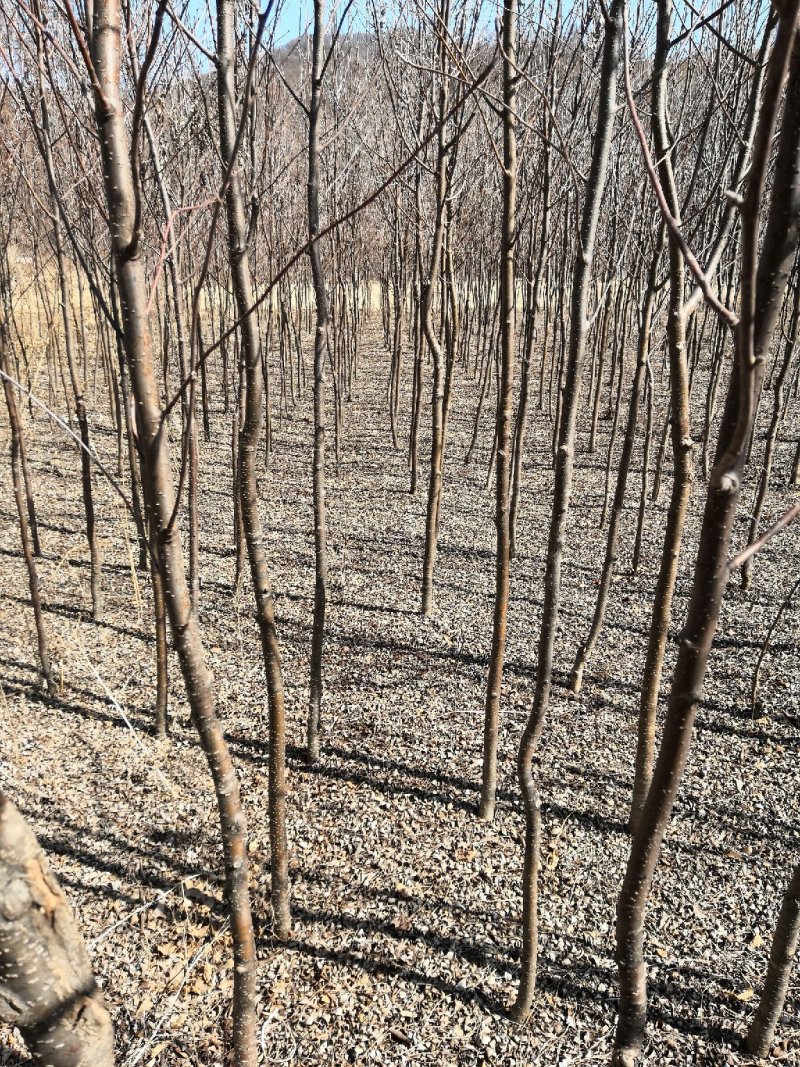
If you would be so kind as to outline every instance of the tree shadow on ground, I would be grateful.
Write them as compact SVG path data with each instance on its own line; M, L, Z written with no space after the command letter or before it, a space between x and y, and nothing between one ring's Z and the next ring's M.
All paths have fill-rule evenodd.
M274 946L383 978L397 979L417 988L432 990L466 1004L477 1004L487 1013L502 1019L509 1019L508 1010L519 977L518 946L503 956L470 942L450 938L433 939L414 930L395 931L393 924L297 907L294 913L295 922L310 926L308 939L295 936ZM345 949L333 949L313 943L313 930L326 922L341 928L377 932L412 941L421 940L443 954L452 953L472 964L490 967L498 973L510 975L503 999L463 980L429 974L399 961L367 956ZM724 990L715 995L708 992L706 975L690 967L678 967L674 973L689 980L678 984L674 978L658 977L650 982L649 1020L672 1028L683 1035L700 1036L731 1049L740 1049L742 1035L721 1020L732 1010ZM537 996L548 995L563 1001L587 1005L604 1019L616 1008L616 973L612 968L580 960L567 967L541 960L537 986ZM743 1023L747 1016L746 1010L739 1010Z
M79 622L84 622L94 627L100 627L137 640L151 643L154 639L152 634L139 630L135 630L104 620L98 622L93 620L90 610L55 602L48 602L43 605L45 612L55 614ZM21 605L30 611L30 598L4 593L1 598Z
M36 1067L35 1062L31 1059L23 1054L8 1048L4 1048L0 1044L0 1067Z
M367 786L377 792L389 796L410 796L425 802L437 804L472 813L476 813L480 788L478 783L456 776L428 770L399 762L330 746L323 746L323 754L363 765L365 770L331 765L323 759L312 765L306 763L304 749L290 745L287 750L291 768L295 773L314 775L334 780ZM564 806L545 799L542 804L543 812L563 819L568 817L593 829L608 833L624 833L626 829L622 821ZM230 732L228 739L238 757L250 762L266 763L268 756L267 743ZM369 772L371 766L446 787L439 789L412 782L390 781ZM521 811L521 800L514 794L500 788L497 795L498 799ZM469 799L447 791L447 787L469 792Z
M0 680L8 695L22 696L30 703L45 705L63 713L110 724L125 729L130 728L116 711L103 711L98 708L66 700L61 696L51 697L46 691L20 679L5 677ZM128 708L126 714L130 723L143 733L152 735L156 734L154 722L145 720L140 714ZM114 707L109 699L64 682L70 689L102 705Z
M370 898L395 899L400 903L415 901L429 908L438 902L361 886L351 894L350 903L362 909L363 915L307 907L296 901L293 910L294 936L286 941L274 941L267 935L267 922L263 919L260 939L280 948L382 978L396 979L420 989L432 990L467 1004L478 1004L484 1012L503 1019L508 1016L505 1001L458 976L452 980L397 960L362 954L347 947L333 949L313 943L316 930L331 925L344 933L370 932L398 944L418 943L430 949L431 959L452 955L473 966L488 968L500 975L509 975L507 990L510 999L518 977L519 948L517 939L510 937L507 951L496 940L492 945L413 926L401 927L394 920L371 916ZM708 990L708 976L698 969L683 965L671 967L671 975L658 975L650 982L651 998L650 1018L687 1035L699 1035L734 1048L741 1042L738 1032L716 1020L731 1012L730 993L723 989L711 994ZM174 887L171 878L189 871L180 858L152 845L135 846L113 834L104 834L115 853L130 856L130 862L112 862L79 845L70 833L65 839L42 833L40 842L51 854L68 856L89 868L160 891ZM616 977L612 967L579 959L567 967L545 960L540 965L539 992L590 1006L600 1014L614 1009ZM220 900L205 893L193 894L222 922L225 912ZM598 948L579 938L567 938L566 955L584 954ZM123 892L105 887L103 892L135 907L142 901ZM316 870L298 872L301 881L322 882ZM159 867L158 872L142 870L142 858ZM58 875L66 886L77 885L69 875ZM28 1061L11 1059L8 1063L23 1067ZM172 834L166 837L179 847L187 836L174 842ZM747 1012L743 1004L738 1012L745 1019ZM441 901L442 906L450 908L454 901ZM81 827L71 827L77 837Z

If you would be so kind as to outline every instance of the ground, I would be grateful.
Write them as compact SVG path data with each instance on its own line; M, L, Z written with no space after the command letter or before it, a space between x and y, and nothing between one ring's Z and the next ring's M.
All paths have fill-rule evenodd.
M328 462L331 597L325 650L322 759L310 769L303 761L313 583L309 389L287 419L274 412L275 453L260 483L285 675L290 744L288 806L293 923L290 940L279 944L269 930L265 680L247 583L234 595L229 415L214 405L212 442L202 450L202 623L224 723L242 781L250 832L259 951L260 1034L265 1064L570 1065L608 1063L615 1019L614 908L630 844L625 829L632 779L638 690L669 486L649 509L640 574L629 573L640 467L632 473L620 561L606 624L577 700L566 693L566 675L590 621L606 533L598 527L610 422L603 420L596 454L586 455L587 426L580 433L552 706L539 761L544 818L539 984L531 1019L520 1027L505 1016L518 976L523 821L513 766L532 693L552 481L549 420L533 411L512 587L501 729L499 810L488 826L477 819L484 695L494 584L493 493L485 488L493 403L484 406L480 441L470 466L464 464L476 406L476 385L459 369L448 435L434 615L419 615L426 476L411 497L405 449L392 449L385 400L389 358L374 329L361 347L358 379L344 417L341 463ZM0 481L0 751L3 786L30 820L79 918L114 1018L121 1065L223 1065L229 1059L230 947L221 899L220 856L214 801L173 656L170 665L172 737L162 744L152 734L155 674L148 579L131 571L126 514L106 485L97 490L104 554L105 622L92 624L77 454L38 414L27 432L45 556L40 568L47 623L62 686L60 700L49 700L37 680L33 623L7 464L7 421L0 432L5 473ZM740 1042L757 1003L780 899L797 858L798 608L787 610L766 655L757 710L750 707L750 679L766 631L800 566L800 540L792 528L760 554L747 595L734 582L726 601L687 770L657 876L647 922L650 1005L647 1064L745 1064ZM704 486L698 477L673 615L677 632L686 604ZM794 979L774 1058L800 1064L800 989ZM782 437L765 523L782 513L796 425L791 420ZM91 404L97 449L114 467L116 450L101 379ZM16 1036L1 1031L0 1063L26 1063ZM752 504L759 439L741 510ZM408 395L400 419L406 440Z

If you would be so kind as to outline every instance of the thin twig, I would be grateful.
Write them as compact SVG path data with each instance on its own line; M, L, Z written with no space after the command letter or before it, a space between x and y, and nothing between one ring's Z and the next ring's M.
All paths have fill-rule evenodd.
M732 572L738 569L750 558L758 552L778 533L793 522L800 514L800 501L798 501L770 528L738 554L730 559L728 563L728 571Z

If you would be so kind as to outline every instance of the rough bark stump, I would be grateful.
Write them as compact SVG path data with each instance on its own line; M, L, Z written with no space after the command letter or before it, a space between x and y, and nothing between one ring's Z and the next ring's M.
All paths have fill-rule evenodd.
M75 918L33 833L12 802L0 792L0 1021L18 1027L32 1056L44 1067L113 1067L113 1029Z

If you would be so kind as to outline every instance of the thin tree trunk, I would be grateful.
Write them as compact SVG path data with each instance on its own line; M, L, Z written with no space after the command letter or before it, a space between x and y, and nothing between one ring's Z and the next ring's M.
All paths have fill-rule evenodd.
M775 446L782 419L783 394L785 381L789 370L797 338L800 307L800 285L796 284L789 336L786 341L783 361L773 383L774 400L772 417L768 431L756 500L750 519L748 543L752 543L756 539L768 490L772 469ZM742 566L741 580L742 590L748 590L751 581L754 557L750 556Z
M97 78L95 89L97 127L100 142L111 238L116 264L123 316L124 339L137 415L138 437L142 451L147 503L156 524L167 608L192 714L212 775L219 814L226 880L226 897L233 941L233 1040L237 1067L256 1067L258 1056L256 1033L256 952L250 904L248 848L238 780L216 711L212 677L207 667L199 623L191 603L177 524L177 504L157 387L147 307L147 290L139 246L140 214L130 151L130 141L120 95L120 46L123 28L119 0L95 0L91 55Z
M149 555L142 501L140 465L135 446L135 416L130 399L128 383L128 371L122 339L121 326L117 301L117 286L115 270L112 262L110 282L110 301L114 323L117 328L115 338L119 376L120 405L124 414L124 422L126 431L132 511L136 528L139 553L137 568L142 571L147 571Z
M10 455L13 487L18 516L22 551L28 573L29 587L36 630L40 669L50 697L57 696L58 690L52 668L41 602L38 574L30 537L20 467L20 456L22 448L23 436L15 394L15 387L4 375L3 386L9 418L11 440ZM0 321L0 369L8 375L8 331L5 321Z
M431 449L421 596L421 613L426 616L431 614L433 607L433 578L437 549L441 501L444 440L444 391L445 357L441 341L433 325L433 305L442 262L446 213L448 162L448 149L444 118L447 112L449 93L445 36L449 22L449 0L442 0L438 16L440 27L437 32L437 59L439 68L437 157L434 178L436 212L429 272L423 287L421 320L424 336L430 350L433 364L431 438Z
M768 65L747 188L741 207L741 309L738 321L727 311L726 322L736 325L734 359L717 450L717 458L710 477L686 622L681 633L662 739L650 787L632 845L617 909L617 953L620 983L620 1006L613 1061L620 1067L634 1065L644 1042L647 1008L644 928L648 899L661 848L689 754L694 722L729 573L727 559L764 363L781 306L800 231L800 50L795 45L799 4L796 0L780 9L777 35ZM761 257L758 252L761 211L781 96L791 56L791 73L780 132ZM662 0L659 12L659 39L669 40L669 0Z
M82 446L80 450L83 498L86 521L86 534L90 555L90 587L92 603L92 618L99 622L103 615L102 578L102 561L97 531L93 496L89 429L82 384L75 359L73 328L71 316L66 258L64 252L62 228L57 196L49 113L45 91L44 69L46 61L42 35L37 25L36 32L39 84L44 156L52 206L53 236L58 274L65 352Z
M321 702L323 691L322 664L328 589L328 567L325 483L325 362L327 354L329 323L329 310L319 242L315 240L320 229L319 188L320 183L319 130L324 57L324 0L314 0L314 24L312 48L311 97L308 109L309 129L308 200L309 237L314 243L308 248L316 307L316 327L314 341L314 375L313 398L314 413L313 484L315 553L315 592L310 664L310 683L306 754L307 761L312 764L319 759Z
M288 852L286 833L285 728L284 689L272 594L258 504L256 466L263 419L263 381L257 321L251 311L254 301L252 279L247 246L247 228L241 179L236 167L235 80L235 10L232 0L218 0L218 98L222 165L231 172L226 195L229 259L233 279L246 384L244 417L240 433L238 489L266 675L269 713L269 811L271 858L271 900L276 933L280 937L287 937L290 927Z
M11 399L13 411L9 407L9 413L12 436L12 446L16 426L16 438L23 485L32 550L34 558L41 558L43 554L39 537L38 526L33 490L32 477L28 463L27 450L19 416L19 410L16 404L16 398L12 388ZM8 244L6 243L0 254L0 314L9 318L7 324L3 327L6 347L10 347L10 327L14 322L9 298L11 293L10 276L10 269L8 257ZM15 327L18 343L21 343L20 331ZM7 369L0 360L0 369Z
M670 291L667 330L670 389L671 433L674 466L672 488L660 564L652 610L639 704L634 780L628 826L635 833L652 776L655 744L656 716L671 611L686 513L691 496L693 469L686 335L687 312L685 307L684 256L672 239L669 248ZM674 177L668 130L667 84L666 80L671 0L664 0L665 7L659 7L660 34L655 62L657 73L653 83L653 136L659 160L659 177L669 207L675 218L679 218L679 203Z
M792 965L800 940L800 866L798 864L785 894L774 933L765 983L758 1009L746 1036L746 1045L749 1052L756 1057L768 1057L778 1022L783 1010L788 989Z
M590 287L594 246L617 106L616 95L622 11L620 0L613 0L606 18L598 114L573 275L569 352L566 360L564 395L560 419L553 504L550 527L544 590L544 603L538 650L536 682L533 704L521 741L518 758L518 772L525 813L525 848L523 878L523 922L520 984L511 1015L518 1021L524 1020L530 1012L535 988L538 957L538 877L540 860L541 812L539 793L532 771L532 761L543 732L551 691L555 640L559 614L562 559L572 485L576 415L587 333L587 304Z
M497 533L495 591L492 641L486 690L482 782L479 817L487 822L493 818L496 800L498 729L507 622L510 572L510 521L509 502L515 342L515 270L517 165L516 122L516 81L517 0L504 0L502 31L503 53L503 195L500 261L501 337L501 377L496 424L497 451L495 524Z
M151 573L155 628L156 652L156 698L155 721L156 735L161 738L166 737L168 732L168 654L166 624L166 613L164 595L164 585L158 560L154 558L151 562Z
M649 465L652 437L653 410L654 404L653 395L652 372L648 359L645 386L646 415L642 459L641 481L636 531L634 542L632 564L632 574L636 575L640 564L644 525L648 500L648 481Z
M543 148L544 156L542 202L542 220L538 256L528 310L528 331L523 358L520 392L514 438L512 465L512 486L510 512L510 557L515 558L517 552L516 531L525 449L527 417L529 403L531 362L537 335L536 324L541 284L544 271L549 231L550 189L550 158L549 141L545 140ZM541 351L541 368L545 365L546 332ZM545 134L549 130L545 124Z
M605 558L592 622L588 636L577 652L570 679L570 690L576 694L580 692L584 670L602 628L613 575L616 564L629 470L632 458L641 398L650 346L650 336L655 295L656 272L661 255L665 230L662 223L661 231L650 267L640 329L637 353L637 362L630 395L626 430L619 467L607 538Z

